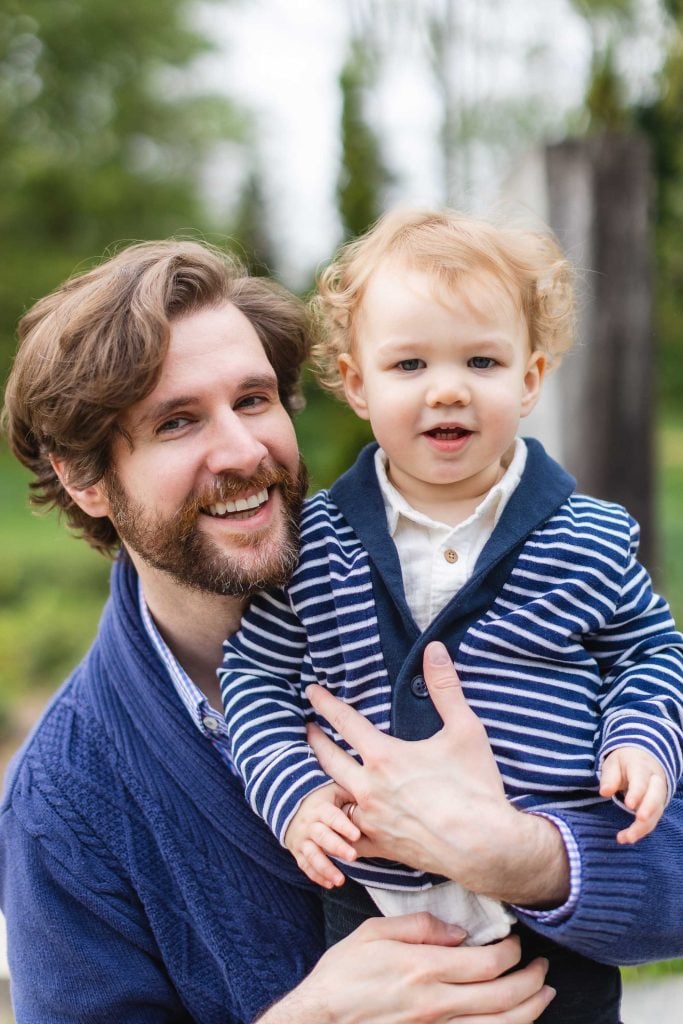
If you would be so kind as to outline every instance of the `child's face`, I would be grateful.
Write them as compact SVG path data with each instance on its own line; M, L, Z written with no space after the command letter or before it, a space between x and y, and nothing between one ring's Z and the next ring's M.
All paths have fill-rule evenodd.
M430 275L395 261L381 267L371 276L359 315L355 352L340 357L340 369L348 401L359 416L370 420L375 437L388 456L390 479L413 506L426 512L445 501L469 500L485 493L501 476L501 460L516 436L520 418L527 415L536 403L545 363L542 353L531 353L525 319L501 284L485 271L467 276L456 291L438 284Z

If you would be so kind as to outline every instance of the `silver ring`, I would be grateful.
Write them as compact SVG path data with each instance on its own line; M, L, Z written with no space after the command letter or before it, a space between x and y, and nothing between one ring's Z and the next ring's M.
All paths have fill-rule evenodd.
M357 803L350 803L346 812L349 820L353 822L353 816L358 807Z

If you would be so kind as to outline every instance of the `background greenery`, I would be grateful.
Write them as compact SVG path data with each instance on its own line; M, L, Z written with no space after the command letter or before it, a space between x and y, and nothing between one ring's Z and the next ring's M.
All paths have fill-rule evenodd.
M259 170L258 125L247 109L197 86L196 61L214 48L207 32L196 29L195 3L185 0L4 0L0 13L0 229L5 258L0 283L0 382L11 362L16 321L24 309L68 275L122 240L197 234L225 240L246 255L254 272L278 271L277 240L270 235L266 190ZM439 106L438 140L443 164L444 200L454 201L448 189L454 178L466 184L483 146L500 161L549 134L638 130L650 137L657 181L653 243L657 290L659 409L658 427L660 580L679 620L683 622L683 246L683 0L656 0L662 29L657 41L660 65L646 93L635 91L629 78L628 48L640 32L638 0L571 0L575 15L589 27L592 66L583 101L562 126L543 113L544 82L529 74L524 100L474 97L449 72L472 64L458 59L471 41L458 17L466 0L345 0L349 13L348 52L340 71L338 205L340 241L364 230L390 200L400 199L400 186L373 115L384 66L401 23L421 38ZM78 659L92 638L107 590L107 563L61 527L53 516L37 517L27 512L27 475L0 445L0 766L56 685ZM297 422L300 439L316 487L329 482L351 461L368 430L340 404L322 395L309 379L307 409ZM246 171L230 215L218 217L206 202L201 170L216 146L228 143ZM478 0L480 16L495 28L498 0ZM230 8L230 0L204 0L216 8Z

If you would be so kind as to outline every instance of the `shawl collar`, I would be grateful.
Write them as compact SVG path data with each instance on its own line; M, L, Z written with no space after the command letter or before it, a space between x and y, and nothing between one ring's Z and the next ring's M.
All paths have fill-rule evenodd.
M142 735L144 746L196 806L207 814L207 827L219 829L228 841L270 872L298 886L309 887L290 855L282 849L264 824L248 807L240 781L231 774L217 752L191 721L149 639L140 616L136 572L127 558L121 557L112 569L111 595L104 612L97 641L86 663L91 685L89 689L100 723L117 750L121 750L132 732Z

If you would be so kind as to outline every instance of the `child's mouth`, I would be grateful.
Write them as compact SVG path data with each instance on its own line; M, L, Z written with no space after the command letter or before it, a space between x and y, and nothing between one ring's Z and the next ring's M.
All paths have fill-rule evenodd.
M473 431L458 427L439 427L426 431L427 435L438 440L456 440L470 435Z

